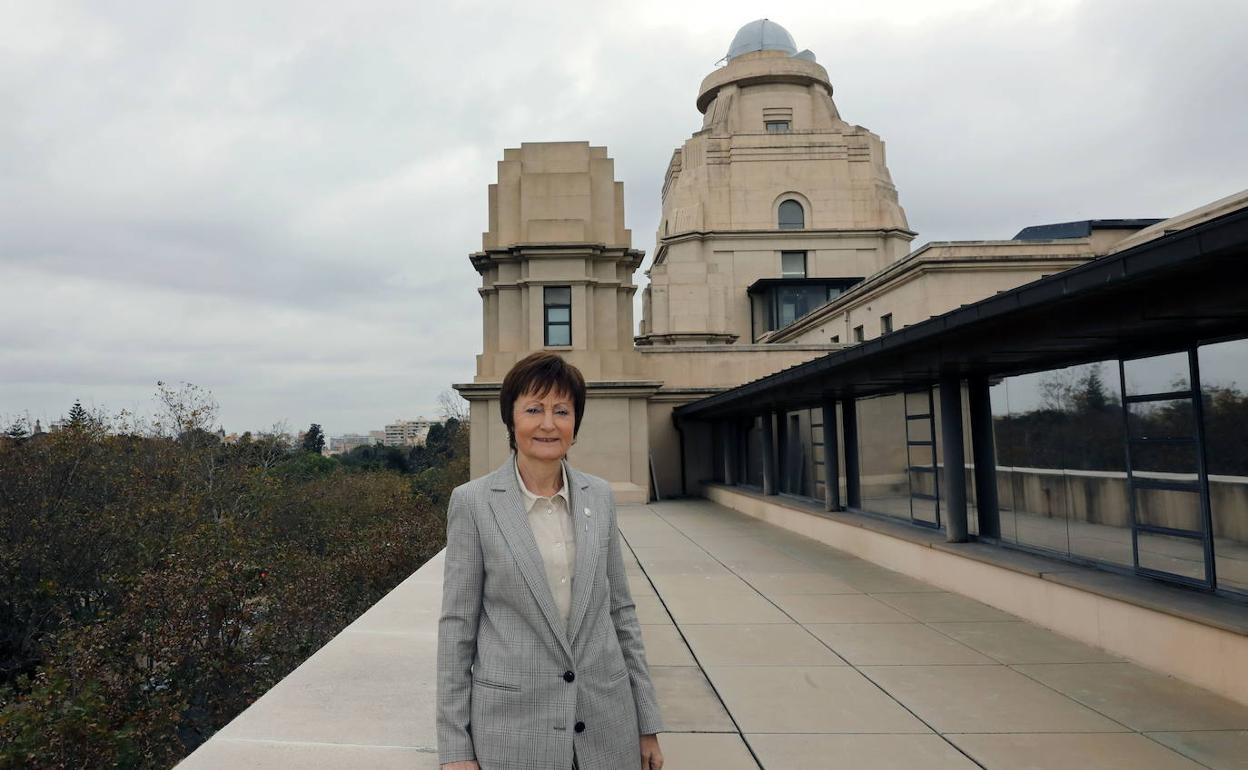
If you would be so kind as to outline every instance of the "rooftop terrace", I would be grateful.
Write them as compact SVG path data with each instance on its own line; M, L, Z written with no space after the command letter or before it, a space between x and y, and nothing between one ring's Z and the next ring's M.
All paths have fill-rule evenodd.
M774 770L782 768L1157 768L1244 768L1248 752L1248 706L1153 671L979 603L707 500L681 500L619 507L628 571L653 677L669 732L660 736L669 769ZM437 768L433 706L436 644L443 557L439 554L178 766L184 770L211 768L323 768L377 770ZM1192 654L1176 636L1174 655Z

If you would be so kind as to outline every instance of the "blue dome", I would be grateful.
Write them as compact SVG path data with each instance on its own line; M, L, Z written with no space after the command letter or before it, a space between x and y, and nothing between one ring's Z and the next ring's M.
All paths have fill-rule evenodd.
M791 35L780 25L767 19L759 19L744 25L736 34L731 44L726 58L730 60L746 53L764 50L775 50L782 51L792 56L797 54L797 48Z

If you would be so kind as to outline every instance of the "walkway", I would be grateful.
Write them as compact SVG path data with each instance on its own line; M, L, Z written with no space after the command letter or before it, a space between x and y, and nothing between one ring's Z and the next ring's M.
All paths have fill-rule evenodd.
M787 770L791 768L1048 770L1248 768L1248 707L1114 658L958 595L951 594L708 501L684 500L619 508L620 528L631 553L628 568L654 679L669 731L661 736L669 770ZM443 561L441 553L400 585L183 762L180 770L229 769L426 770L437 767L433 713L435 656ZM1182 640L1175 640L1174 654L1184 655Z
M637 561L628 566L654 678L670 733L660 736L672 770L696 768L785 770L789 768L1028 768L1248 768L1248 707L1114 658L969 599L940 590L708 501L682 501L620 508L620 528Z

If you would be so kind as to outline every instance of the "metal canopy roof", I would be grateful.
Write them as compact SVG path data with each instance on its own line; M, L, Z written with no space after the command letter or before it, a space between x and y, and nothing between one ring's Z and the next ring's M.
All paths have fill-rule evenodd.
M934 384L943 373L959 376L1006 376L1113 358L1160 354L1201 341L1248 334L1248 209L1241 210L998 294L882 336L677 408L678 418L711 419L776 407L797 408L819 405L825 398L862 397Z

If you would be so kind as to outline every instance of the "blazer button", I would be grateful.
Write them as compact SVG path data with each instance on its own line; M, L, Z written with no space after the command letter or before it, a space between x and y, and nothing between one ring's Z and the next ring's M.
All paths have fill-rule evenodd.
M565 681L570 683L574 681L576 675L571 671L564 671L563 678Z
M584 731L586 727L585 722L579 721L575 723L574 729L578 734Z

